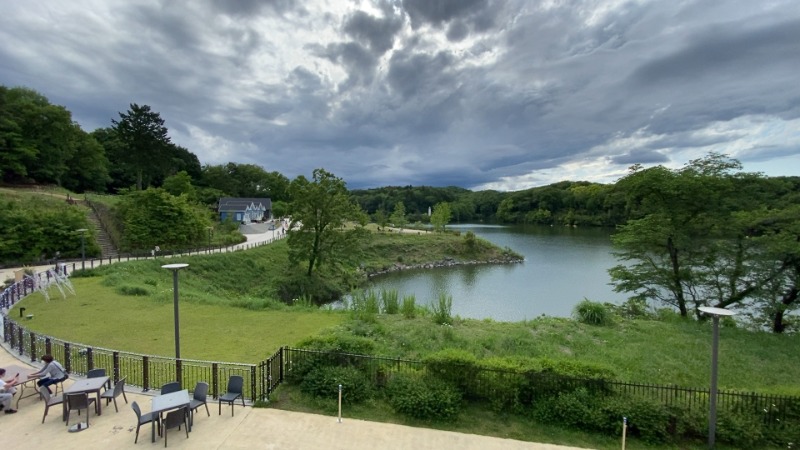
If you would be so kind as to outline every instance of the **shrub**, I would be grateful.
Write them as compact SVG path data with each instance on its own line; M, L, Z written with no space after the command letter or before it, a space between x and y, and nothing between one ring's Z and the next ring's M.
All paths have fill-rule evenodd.
M385 289L381 291L381 298L383 306L383 312L387 314L398 314L400 307L398 291L395 289L387 290Z
M464 350L450 349L446 349L428 356L424 360L429 374L434 377L443 380L456 387L460 390L462 394L470 395L474 394L474 389L469 389L476 384L476 375L479 370L478 362L474 355Z
M414 295L407 295L403 297L401 308L401 311L404 317L409 319L416 317L416 300Z
M148 296L152 294L147 288L139 286L126 285L122 285L115 288L116 293L121 295L134 296Z
M627 300L620 305L606 304L609 309L613 310L616 314L622 318L631 319L648 319L653 317L653 315L649 310L647 303L647 301L643 298L634 297Z
M741 448L755 448L757 443L761 442L764 438L762 427L761 418L752 414L747 414L743 412L724 410L718 410L716 431L718 440L722 442L726 442Z
M431 307L432 311L433 321L438 324L443 325L452 325L452 319L451 313L452 309L452 296L445 293L439 293L438 302L432 303Z
M372 385L364 374L355 368L351 367L329 367L319 367L309 371L300 384L300 387L302 391L317 397L330 398L337 398L338 394L338 386L342 384L342 402L348 404L358 403L363 401L372 397L374 392Z
M606 306L601 303L592 302L587 299L585 299L576 305L573 311L573 315L577 321L591 325L606 325L611 323L611 316Z
M414 418L426 420L452 420L457 416L461 403L461 394L456 388L442 380L435 378L423 376L418 373L400 373L392 376L387 385L386 392L387 398L393 409L397 412Z
M476 246L476 238L475 234L471 231L467 231L464 237L464 242L466 247L468 251L474 251Z

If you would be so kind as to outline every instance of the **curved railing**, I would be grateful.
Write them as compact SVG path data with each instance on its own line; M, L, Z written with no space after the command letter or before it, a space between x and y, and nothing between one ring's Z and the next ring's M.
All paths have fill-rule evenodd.
M158 389L164 384L171 381L180 381L182 386L190 389L199 381L209 382L209 394L215 397L226 390L228 377L238 375L244 377L244 397L253 401L265 397L263 386L268 375L262 373L264 365L228 362L182 359L114 350L66 341L29 330L13 319L9 315L15 305L26 296L37 290L40 284L49 282L56 274L52 270L33 276L29 275L5 289L0 295L0 311L3 320L2 341L10 351L29 357L31 362L36 362L45 354L49 354L62 363L69 374L83 375L95 368L105 368L114 382L126 377L126 384L141 387L143 391ZM20 309L20 322L31 317L24 314L24 309Z

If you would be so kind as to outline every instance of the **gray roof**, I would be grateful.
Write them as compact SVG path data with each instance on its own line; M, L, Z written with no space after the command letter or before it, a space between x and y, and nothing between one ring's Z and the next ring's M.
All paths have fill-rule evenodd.
M244 211L252 204L257 207L260 205L267 211L271 210L271 198L238 198L224 197L219 199L218 206L218 211Z

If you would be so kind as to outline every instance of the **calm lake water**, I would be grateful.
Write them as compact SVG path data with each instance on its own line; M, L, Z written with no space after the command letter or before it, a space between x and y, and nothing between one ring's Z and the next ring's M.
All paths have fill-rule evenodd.
M613 292L607 270L618 263L611 253L610 231L591 228L580 228L525 226L456 225L447 227L463 232L470 231L502 247L508 247L525 256L524 264L466 266L398 272L377 277L370 283L373 289L396 289L400 296L414 294L418 304L429 303L438 298L440 292L446 292L453 297L452 313L461 317L480 319L489 318L499 321L520 321L544 315L562 317L569 317L574 306L585 298L595 301L620 303L626 299L625 294Z

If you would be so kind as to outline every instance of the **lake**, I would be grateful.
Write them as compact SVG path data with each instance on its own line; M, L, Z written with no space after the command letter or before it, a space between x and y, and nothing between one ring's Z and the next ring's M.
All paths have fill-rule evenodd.
M525 256L525 262L518 264L465 266L397 272L374 278L370 284L372 289L396 289L400 296L414 294L418 304L426 304L438 299L439 293L446 292L453 297L452 314L467 318L481 319L490 318L499 321L518 321L535 318L542 315L562 317L570 316L574 306L585 298L594 301L620 303L627 298L625 294L613 292L607 270L617 264L610 241L611 229L530 226L452 225L448 229L464 232L469 231L502 247L508 247Z

